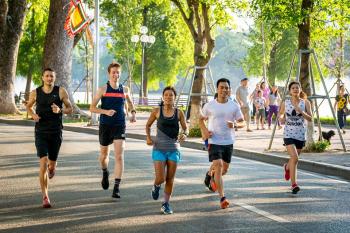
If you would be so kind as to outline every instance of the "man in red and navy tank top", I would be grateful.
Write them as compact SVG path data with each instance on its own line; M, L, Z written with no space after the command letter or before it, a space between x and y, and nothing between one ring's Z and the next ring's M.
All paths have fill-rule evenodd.
M28 114L32 117L35 122L35 144L37 151L37 155L40 159L40 168L39 177L41 189L43 197L43 208L50 208L51 206L50 200L48 196L48 178L52 179L55 173L56 163L62 140L62 114L70 114L72 111L72 106L69 100L68 93L63 87L55 86L54 84L56 77L55 72L49 68L43 70L42 79L42 85L31 92L26 106ZM33 105L37 105L34 112ZM65 108L62 107L64 103Z
M103 177L101 183L103 189L107 190L109 187L109 176L108 165L109 159L108 155L109 151L109 145L114 144L115 160L115 182L112 197L115 198L120 198L119 183L120 185L124 167L124 161L125 133L126 123L125 119L126 113L125 109L131 110L130 122L135 122L136 120L134 107L129 95L129 88L119 84L119 80L121 72L121 65L118 63L113 63L108 66L108 72L109 80L106 85L99 88L91 103L90 108L90 112L100 114L99 136L100 148L100 155L99 159L101 167L103 171ZM96 107L101 99L101 108ZM125 106L125 101L127 101L127 109Z

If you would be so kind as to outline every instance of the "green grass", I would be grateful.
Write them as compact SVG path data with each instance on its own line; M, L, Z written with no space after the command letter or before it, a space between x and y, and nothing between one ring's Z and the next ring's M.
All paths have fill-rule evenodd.
M334 119L331 117L320 117L321 126L322 125L331 125L335 126ZM350 117L348 117L346 125L345 129L346 128L350 128L350 119L349 119ZM317 123L317 118L314 118L314 121L316 125Z
M81 118L65 118L63 119L63 123L86 123L90 121L88 118L84 117L79 117Z

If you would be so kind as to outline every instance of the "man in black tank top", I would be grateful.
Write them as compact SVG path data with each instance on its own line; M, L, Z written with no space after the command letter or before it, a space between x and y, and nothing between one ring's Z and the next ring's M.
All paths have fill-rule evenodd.
M35 143L37 151L37 155L40 159L40 168L39 177L43 200L43 208L51 208L50 201L48 195L48 178L52 179L55 173L56 163L62 140L62 114L70 114L72 111L72 106L69 100L67 91L63 87L55 86L54 83L56 78L55 73L52 69L47 68L43 71L42 80L43 84L39 87L30 93L29 100L26 106L28 113L36 123L35 126ZM36 104L36 108L34 112L33 105ZM64 103L65 108L62 107Z

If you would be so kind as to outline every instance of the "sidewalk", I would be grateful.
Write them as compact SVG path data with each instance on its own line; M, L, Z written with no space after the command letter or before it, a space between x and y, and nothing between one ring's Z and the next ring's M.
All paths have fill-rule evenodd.
M272 164L281 165L288 160L288 156L282 143L283 129L276 131L275 137L270 151L265 151L268 147L272 132L272 130L255 130L256 125L251 125L254 132L247 132L243 129L236 130L235 156L256 160ZM347 148L347 152L343 152L340 140L338 135L335 135L331 140L331 145L330 149L322 153L303 153L300 158L298 167L301 169L333 176L338 176L350 181L350 131L343 135L344 140ZM145 125L149 115L149 113L139 113L137 115L137 123L127 123L127 137L138 139L145 139ZM98 134L98 126L86 126L86 123L71 123L69 124L65 124L65 130L94 134ZM184 147L203 150L203 141L199 138L188 138L182 145ZM26 125L33 125L32 121L13 119L6 119L2 117L0 119L0 123ZM323 127L325 131L332 129L331 127ZM156 134L154 127L152 130L152 135ZM152 124L155 128L156 123Z

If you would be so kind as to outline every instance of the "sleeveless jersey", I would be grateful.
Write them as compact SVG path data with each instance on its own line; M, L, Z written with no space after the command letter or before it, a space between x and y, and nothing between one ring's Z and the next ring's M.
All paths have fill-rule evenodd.
M110 110L112 109L116 111L116 113L112 116L108 116L104 114L100 114L100 123L103 124L112 125L116 125L125 124L125 109L124 107L125 103L125 99L126 97L123 90L123 86L120 84L117 89L112 88L108 80L107 84L107 88L106 91L101 99L101 108L106 110Z
M297 113L292 104L290 99L286 99L285 103L285 107L286 121L284 131L284 138L290 138L302 141L303 141L307 140L305 139L306 125L305 120L301 113ZM305 111L305 102L304 100L300 100L299 105L300 108L304 111Z
M163 114L163 106L160 106L160 110L159 117L157 120L157 133L153 149L168 152L178 150L179 146L178 140L179 126L178 109L175 109L174 114L173 116L169 117L165 117Z
M36 112L40 118L39 122L36 122L35 127L35 131L38 132L53 133L58 132L63 129L62 118L62 113L57 114L52 112L51 104L55 103L61 110L63 103L59 96L59 86L54 86L53 90L49 94L45 93L42 89L43 86L41 86L36 89Z

